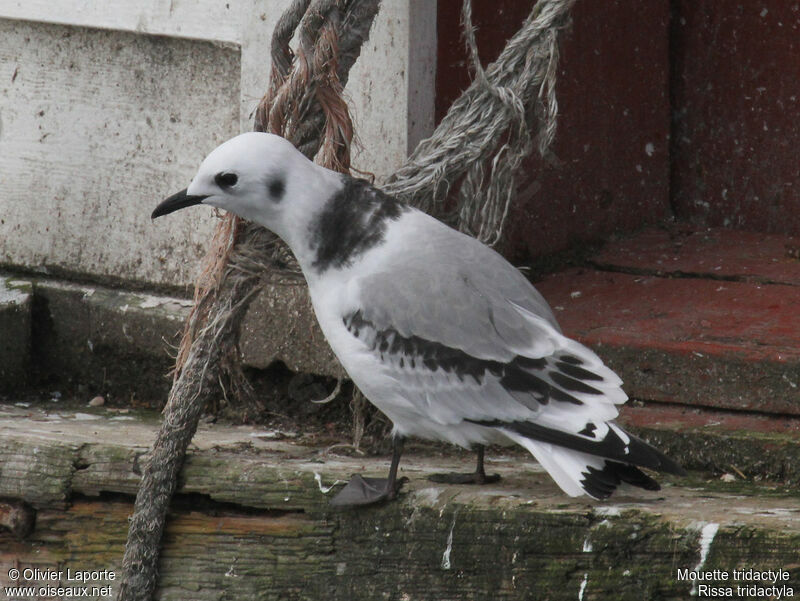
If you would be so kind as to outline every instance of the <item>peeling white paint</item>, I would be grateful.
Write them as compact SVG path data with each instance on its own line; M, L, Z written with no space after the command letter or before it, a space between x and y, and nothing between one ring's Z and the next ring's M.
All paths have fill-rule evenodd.
M230 578L234 578L239 577L235 570L235 565L238 560L238 558L234 558L234 560L224 575L224 577Z
M588 583L588 573L585 573L579 589L578 600L579 601L583 601L584 594L586 587Z
M448 535L446 547L443 553L441 567L445 570L451 570L451 554L453 542L453 533L456 521L457 511L453 518L453 521Z
M140 305L140 308L144 309L157 307L165 303L167 300L159 298L152 296L147 296Z
M653 155L655 151L655 147L653 143L652 142L648 142L645 146L645 151L648 157L654 156Z
M101 419L101 416L97 415L81 413L74 413L74 419L79 421L83 421L96 420Z
M181 307L190 307L194 304L192 300L184 299L178 299L170 297L166 297L151 295L147 295L145 296L137 297L137 299L142 299L138 307L142 309L147 309L165 306L169 307L177 305Z
M416 499L416 505L426 506L431 507L435 506L438 501L440 494L441 496L442 489L435 487L430 487L417 491L415 495Z
M29 298L29 294L15 287L9 287L4 279L0 279L0 305L5 304L23 304Z
M327 494L338 484L344 481L337 479L332 485L325 487L322 482L322 477L318 472L314 472L314 478L318 485L319 489L323 494Z
M584 594L588 583L588 572L585 572L579 590L578 597L578 601L583 601ZM583 545L582 551L585 553L591 553L593 549L592 544L590 538L590 533L587 533Z
M702 527L700 537L700 557L698 563L693 569L693 571L700 571L703 567L705 563L713 541L718 531L719 527L719 523L707 523ZM693 581L692 587L690 591L690 595L696 595L696 581Z

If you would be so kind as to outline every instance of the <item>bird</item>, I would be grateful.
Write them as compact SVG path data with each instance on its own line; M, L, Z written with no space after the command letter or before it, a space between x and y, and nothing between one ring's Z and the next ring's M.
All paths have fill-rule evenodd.
M680 475L686 474L679 464L614 422L627 397L620 378L590 348L564 335L548 303L527 278L496 251L361 179L323 168L308 159L282 136L251 131L237 136L216 147L203 161L187 188L163 200L152 213L152 219L198 204L225 210L269 229L288 245L303 271L319 326L350 379L393 422L391 467L386 479L354 475L330 502L335 506L361 506L395 499L407 478L398 478L398 467L406 437L445 441L477 452L476 470L472 473L433 475L434 481L480 484L499 480L484 471L484 449L488 444L519 445L528 450L567 495L606 499L623 483L649 490L659 490L659 483L640 468Z

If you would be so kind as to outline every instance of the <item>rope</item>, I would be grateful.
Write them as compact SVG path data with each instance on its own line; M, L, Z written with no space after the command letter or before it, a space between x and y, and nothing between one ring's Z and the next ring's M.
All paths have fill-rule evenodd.
M196 287L194 309L187 323L173 385L160 428L143 474L130 523L117 601L150 601L156 586L159 551L167 511L188 446L195 432L203 410L225 375L229 382L244 382L237 354L240 323L251 301L270 272L264 269L264 261L274 269L280 268L280 260L287 252L272 234L261 228L227 216L219 224L204 262L205 267ZM312 3L295 0L281 19L272 46L279 49L269 91L258 107L257 129L265 125L293 141L302 117L324 114L322 130L307 135L306 154L312 158L321 147L321 155L329 168L347 169L352 129L346 105L341 100L341 67L336 60L339 38L344 36L349 54L346 64L353 65L379 8L379 0L316 0ZM293 59L286 45L291 27L305 24L305 48ZM343 23L351 23L359 18L357 32L339 30ZM305 17L298 18L301 10L305 10Z
M470 87L456 100L431 137L421 142L407 161L383 186L384 190L425 211L443 218L459 229L492 246L500 240L514 190L519 164L530 152L537 138L539 153L545 154L555 136L558 107L555 94L558 56L558 33L569 25L569 11L576 0L540 0L518 32L510 39L496 61L483 70L480 63L472 24L470 0L464 0L462 15L466 42L475 75ZM445 213L444 205L450 191L461 180L455 211Z

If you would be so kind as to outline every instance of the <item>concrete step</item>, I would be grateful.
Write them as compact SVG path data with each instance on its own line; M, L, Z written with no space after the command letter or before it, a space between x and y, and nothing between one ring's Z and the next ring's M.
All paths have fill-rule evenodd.
M60 390L66 394L80 394L90 399L95 393L158 407L165 402L171 385L170 370L193 301L184 298L34 277L25 282L0 274L0 352L9 358L0 369L0 391L14 389L27 378L33 386ZM262 370L278 359L297 372L338 376L343 373L317 325L305 286L279 285L265 288L254 300L242 324L241 352L244 365ZM26 360L31 352L33 361Z
M399 474L411 478L397 502L355 511L332 511L327 501L354 471L383 476L388 468L387 457L348 457L325 451L321 440L311 437L284 438L263 428L202 424L190 450L166 529L157 597L164 600L246 598L349 601L463 599L512 601L534 599L653 601L715 596L700 586L732 587L731 595L740 598L786 597L800 593L797 549L800 544L800 502L795 489L767 482L757 484L695 478L667 480L659 493L624 493L604 502L566 498L529 457L491 449L487 469L502 474L501 482L483 487L438 485L425 479L431 473L472 468L472 457L465 454L443 455L411 442ZM116 588L133 496L157 426L153 416L104 408L75 412L0 404L0 585L8 587L8 568L51 570L105 570L115 572L115 581L100 575L96 584ZM754 581L756 571L770 571L770 582ZM46 574L32 584L54 584ZM692 572L710 579L693 583ZM774 589L749 592L751 586Z
M33 303L31 379L35 387L59 391L65 395L80 395L88 399L98 393L119 401L150 404L163 404L172 382L168 376L174 351L192 302L180 298L114 289L93 285L83 285L44 278L32 278Z
M27 383L30 362L31 340L31 315L33 291L31 282L14 277L3 277L0 273L0 391L20 389Z
M735 481L754 481L770 477L791 485L800 482L800 264L797 238L718 229L704 230L676 227L644 231L630 238L611 242L588 261L588 266L551 275L536 285L554 307L565 332L589 345L623 378L626 392L633 398L621 411L620 421L688 468Z
M765 479L778 481L787 486L797 486L800 481L800 417L721 410L633 400L622 408L619 421L630 430L657 447L688 470L701 471L710 478L715 477L731 482L757 482Z
M629 395L642 399L724 409L800 415L800 262L796 257L796 240L790 237L765 236L722 230L696 232L655 230L607 246L592 260L593 267L556 273L536 285L554 307L565 332L592 346L622 377Z
M625 270L634 273L654 275L699 277L768 284L800 285L800 238L793 236L740 231L720 228L700 229L679 225L668 228L649 229L631 237L608 244L592 259L593 263L603 269L615 271Z

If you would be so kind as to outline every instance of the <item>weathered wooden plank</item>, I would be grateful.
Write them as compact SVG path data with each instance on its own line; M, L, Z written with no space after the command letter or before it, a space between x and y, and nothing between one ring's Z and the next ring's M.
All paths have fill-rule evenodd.
M471 460L422 454L412 444L400 470L411 479L397 503L354 511L332 511L327 504L331 485L357 470L380 475L387 467L384 459L320 457L316 448L264 440L250 427L202 426L195 441L166 530L157 599L207 601L225 599L372 601L442 600L511 601L538 599L672 600L686 598L692 583L678 578L677 569L786 569L790 579L778 584L799 588L796 550L800 544L800 498L772 485L710 483L697 480L667 482L662 492L616 497L609 503L566 498L542 472L521 455L491 455L489 468L502 474L502 482L481 488L432 485L424 478L431 472L463 468ZM26 494L38 510L33 534L20 541L0 529L0 586L9 585L8 569L111 570L118 574L139 464L156 428L154 423L112 420L98 412L97 419L70 419L68 414L0 407L0 433L3 444L0 467L38 462L39 467L17 474L16 485L0 492ZM65 585L69 582L42 576L34 584ZM57 497L36 479L56 481ZM116 581L105 578L96 583L114 587ZM99 594L73 598L108 598Z
M389 598L432 599L510 600L519 599L578 599L583 586L585 598L661 599L679 595L683 588L670 575L669 563L688 564L695 560L694 534L670 530L667 524L635 514L608 520L589 513L550 513L533 508L499 511L476 511L468 506L452 505L439 510L416 510L407 507L392 519L382 519L376 533L372 519L358 521L354 519L340 529L348 544L339 544L347 566L342 584L347 594L357 598L378 598L390 591Z
M196 512L181 515L171 515L166 530L161 565L162 576L159 586L159 598L165 600L240 598L245 599L304 599L325 598L335 569L331 559L334 553L333 526L300 514L284 516L212 516Z
M57 505L66 503L70 494L71 480L78 448L75 444L52 442L44 445L23 443L19 439L3 437L0 441L0 497L7 497L25 501L35 506Z
M327 520L300 514L278 515L238 515L223 511L177 510L171 514L164 542L158 598L163 600L274 599L364 601L383 599L513 601L534 598L573 601L583 589L585 599L660 600L686 598L691 584L677 578L677 568L693 569L700 564L700 530L707 522L682 526L640 509L591 511L520 504L512 509L442 495L441 503L428 493L419 493L384 508L334 514ZM111 570L117 577L131 503L78 500L69 509L41 511L34 535L20 543L0 533L0 565L57 570ZM800 541L797 531L771 527L723 524L709 545L703 568L727 570L747 568L790 570L789 586L798 587L796 549ZM8 585L7 570L1 570L0 584ZM35 584L54 584L53 579L39 578ZM107 577L101 583L114 585Z
M71 489L77 493L93 496L98 496L105 492L111 492L135 495L138 489L142 466L147 457L147 450L143 448L132 448L111 444L99 443L84 445L80 447L74 462L75 470L71 482Z
M159 599L182 601L189 599L200 601L228 598L251 599L284 599L298 591L305 591L304 600L313 598L311 577L323 580L334 570L328 557L332 551L331 527L301 514L277 515L251 515L180 510L171 513L164 539ZM24 541L12 540L6 533L0 533L0 567L0 585L9 586L8 567L15 566L21 570L32 569L62 571L62 578L36 578L19 580L19 584L29 586L67 586L80 584L67 580L67 568L73 572L107 570L114 573L114 579L103 578L91 583L95 586L116 586L120 577L120 564L127 534L127 519L132 511L132 503L119 501L77 500L64 510L43 510L38 513L35 533ZM111 595L97 594L73 598L106 599Z
M36 512L30 505L20 500L6 500L0 502L0 528L9 532L11 536L19 539L27 537L31 532L34 526Z

